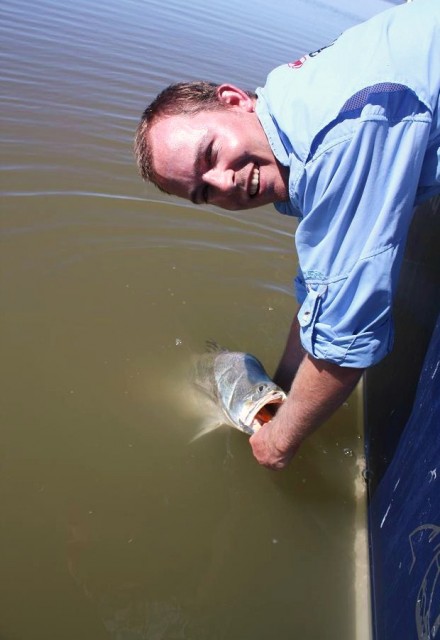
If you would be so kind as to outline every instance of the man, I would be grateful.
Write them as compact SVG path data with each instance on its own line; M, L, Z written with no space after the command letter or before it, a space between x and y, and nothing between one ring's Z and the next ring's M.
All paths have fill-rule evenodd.
M265 86L253 94L227 84L185 83L169 87L146 109L136 135L135 150L141 174L164 191L191 200L194 204L209 203L228 209L245 209L271 203L281 212L301 218L295 238L299 261L296 292L300 306L274 379L290 393L274 419L249 440L258 462L276 470L285 467L307 435L328 418L351 393L365 368L378 362L391 351L393 336L391 305L414 204L440 191L440 124L439 107L440 75L440 3L436 0L417 0L411 4L395 7L344 33L331 45L272 71Z

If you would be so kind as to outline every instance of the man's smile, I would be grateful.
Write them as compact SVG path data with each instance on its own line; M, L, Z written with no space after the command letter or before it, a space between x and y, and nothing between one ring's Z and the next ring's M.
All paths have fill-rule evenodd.
M254 196L258 193L260 180L260 171L259 166L255 165L251 173L251 178L249 188L249 192L250 198Z

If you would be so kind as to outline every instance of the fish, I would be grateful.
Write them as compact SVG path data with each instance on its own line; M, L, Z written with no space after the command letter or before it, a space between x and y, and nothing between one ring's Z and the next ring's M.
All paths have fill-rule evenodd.
M192 381L196 389L204 393L219 410L220 415L218 425L225 424L232 426L247 434L252 435L273 418L277 410L286 398L285 392L269 377L260 361L251 353L230 351L211 340L206 342L206 352L195 358L192 374Z

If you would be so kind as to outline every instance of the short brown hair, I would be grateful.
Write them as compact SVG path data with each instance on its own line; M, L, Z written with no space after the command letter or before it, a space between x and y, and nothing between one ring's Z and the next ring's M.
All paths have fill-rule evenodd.
M214 110L227 108L218 98L218 91L219 84L202 81L184 82L170 85L161 92L157 96L144 111L136 131L134 142L134 151L137 164L142 178L156 185L159 189L163 190L159 184L153 166L153 156L148 137L148 131L159 118L177 115L186 115L195 114L204 110ZM251 97L256 95L251 92L247 92Z

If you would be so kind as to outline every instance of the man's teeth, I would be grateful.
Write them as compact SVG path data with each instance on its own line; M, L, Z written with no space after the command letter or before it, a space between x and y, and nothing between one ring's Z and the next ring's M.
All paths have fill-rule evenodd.
M259 168L255 167L252 173L249 191L250 195L253 196L257 193L259 185L259 176L260 178Z

